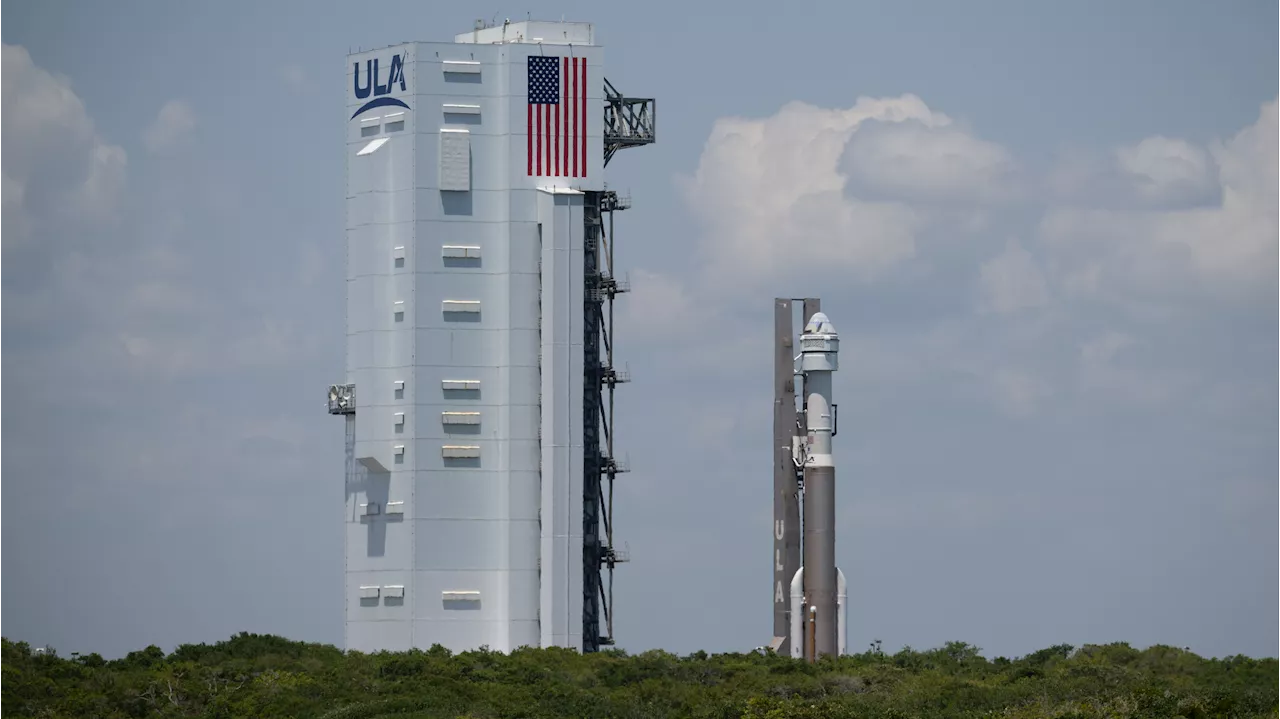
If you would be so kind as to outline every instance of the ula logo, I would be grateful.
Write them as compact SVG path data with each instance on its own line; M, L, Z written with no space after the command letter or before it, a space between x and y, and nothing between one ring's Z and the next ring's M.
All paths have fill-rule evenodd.
M362 79L360 62L353 63L353 84L356 98L362 100L374 96L372 100L365 103L353 114L351 119L371 109L388 106L396 106L410 109L406 103L399 99L387 96L396 89L396 84L401 92L406 91L406 85L402 57L398 54L392 57L385 84L382 82L380 68L378 59L366 60Z

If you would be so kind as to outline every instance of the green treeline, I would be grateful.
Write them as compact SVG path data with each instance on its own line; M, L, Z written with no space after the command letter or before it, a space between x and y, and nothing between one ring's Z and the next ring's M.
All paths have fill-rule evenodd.
M708 718L1071 717L1277 717L1278 668L1276 659L1205 659L1179 649L1160 645L1141 651L1124 644L1051 647L1017 659L984 659L975 647L957 641L930 651L870 652L809 664L765 653L676 656L655 650L632 656L616 650L586 656L563 649L523 649L509 655L481 650L454 655L438 646L426 651L366 654L248 633L211 645L183 645L168 656L155 645L110 662L97 655L62 657L3 639L2 713L6 719L21 717L403 717L704 717Z

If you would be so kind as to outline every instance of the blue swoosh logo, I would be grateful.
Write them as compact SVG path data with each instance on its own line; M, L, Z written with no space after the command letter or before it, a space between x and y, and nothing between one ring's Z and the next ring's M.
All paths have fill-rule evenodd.
M405 102L393 97L384 96L375 99L362 106L354 113L350 119L353 119L366 111L380 107L385 107L392 106L405 108L406 110L411 109Z

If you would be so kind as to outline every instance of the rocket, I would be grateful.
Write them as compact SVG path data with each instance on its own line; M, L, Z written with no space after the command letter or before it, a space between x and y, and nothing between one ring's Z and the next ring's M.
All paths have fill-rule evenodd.
M803 301L809 319L800 336L800 354L792 359L791 382L775 382L775 448L778 455L789 454L789 478L781 457L775 457L775 638L771 646L778 652L785 648L792 658L814 659L846 653L846 581L835 560L835 465L832 443L838 428L837 405L833 402L832 375L838 368L839 336L815 299ZM775 324L778 331L776 379L781 379L783 352L790 343L790 301L777 299ZM782 422L789 411L792 415L789 447L779 445L786 429ZM787 604L783 605L782 578L788 578ZM801 412L795 413L795 393L799 388ZM788 524L799 523L800 532L787 532ZM803 559L793 574L789 571L797 559Z

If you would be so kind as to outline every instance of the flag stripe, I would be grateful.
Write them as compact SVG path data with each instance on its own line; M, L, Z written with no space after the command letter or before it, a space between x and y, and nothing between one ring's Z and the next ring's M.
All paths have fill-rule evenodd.
M573 99L570 105L573 112L573 177L577 177L577 58L573 58L573 83L570 89Z
M581 58L582 71L581 84L581 94L578 107L582 114L582 121L581 132L577 135L575 139L580 139L581 145L581 153L583 165L583 175L585 176L586 169L587 147L586 139L587 131L587 117L586 113L587 101L587 67L586 58Z
M569 153L572 142L569 130L569 115L571 108L568 99L568 84L562 80L568 76L570 58L566 57L562 60L561 85L559 93L564 108L562 120L563 124L562 129L565 139L563 151L561 156L564 174L568 174L570 166L569 161Z
M529 104L527 108L527 126L526 130L527 144L527 174L533 176L533 159L534 155L533 148L533 134L532 130L533 120L533 105Z

